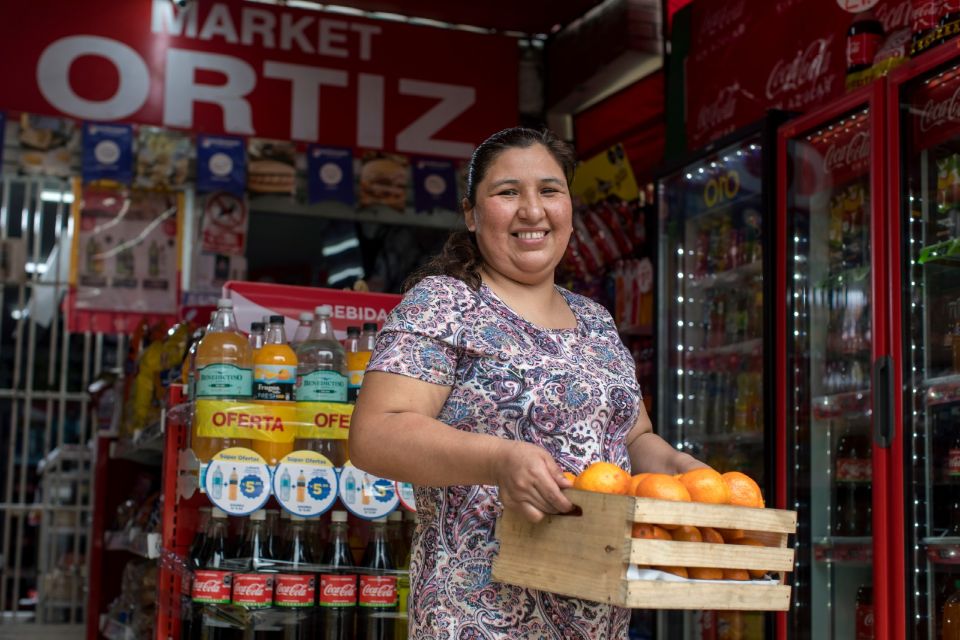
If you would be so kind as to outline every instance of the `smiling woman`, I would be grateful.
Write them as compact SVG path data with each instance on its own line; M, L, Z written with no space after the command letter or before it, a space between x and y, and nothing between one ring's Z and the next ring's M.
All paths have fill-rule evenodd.
M353 415L350 432L351 460L356 466L381 477L414 483L419 519L411 560L410 637L418 640L478 637L500 640L519 638L626 639L629 610L493 582L490 575L497 544L492 531L503 509L516 510L532 521L573 508L562 490L572 486L564 472L578 474L593 462L608 462L629 470L675 474L702 465L654 435L642 404L633 359L621 342L610 314L599 304L554 285L554 271L566 249L573 223L569 187L574 160L568 147L548 132L509 128L489 138L473 153L462 207L467 229L454 235L440 255L412 277L406 294L380 332Z

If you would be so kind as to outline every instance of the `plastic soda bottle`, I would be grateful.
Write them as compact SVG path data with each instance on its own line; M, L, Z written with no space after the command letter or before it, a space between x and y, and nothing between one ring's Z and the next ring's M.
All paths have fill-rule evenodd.
M355 402L362 381L365 365L360 367L360 327L352 326L347 326L347 337L344 343L348 382L347 393L347 398L349 402Z
M304 312L299 315L299 324L290 342L291 346L295 349L303 342L307 340L310 334L314 317L312 313L308 312Z
M395 619L398 604L397 591L397 577L391 555L391 550L386 538L386 518L379 518L372 521L369 541L361 563L358 600L359 610L357 621L357 638L367 640L383 640L392 639L394 635Z
M261 322L251 322L251 328L248 339L253 354L264 345L265 324Z
M348 516L346 511L333 511L331 516L330 537L321 559L323 570L320 576L320 586L319 603L321 611L321 637L327 640L351 640L355 638L354 629L357 599L357 580L348 539Z
M308 402L347 403L347 372L344 349L334 334L331 322L332 308L329 304L316 307L316 315L309 338L298 346L296 355L298 359L296 397L298 403ZM323 439L306 437L296 444L296 448L316 451L324 455L336 466L341 467L347 460L346 439Z
M254 370L253 393L256 402L278 407L292 407L295 400L295 391L297 371L297 357L286 341L284 326L285 320L282 315L272 315L264 339L264 345L254 353ZM263 440L253 440L253 449L263 457L269 465L276 465L281 458L293 450L293 441L288 432L273 431L264 435L279 436L287 435L289 439L285 441ZM292 422L287 420L284 428L293 428Z
M252 395L252 355L247 338L238 330L231 299L219 299L217 312L211 326L197 346L196 359L196 381L195 396L198 400L207 399L246 399ZM199 422L194 422L191 444L195 454L201 463L207 463L216 452L231 446L249 446L249 440L228 437L214 438L198 435Z

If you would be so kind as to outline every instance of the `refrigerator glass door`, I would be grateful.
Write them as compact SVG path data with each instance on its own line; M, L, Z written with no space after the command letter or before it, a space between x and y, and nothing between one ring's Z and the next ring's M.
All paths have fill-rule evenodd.
M780 259L787 260L787 445L792 468L786 471L795 502L787 507L798 511L797 568L792 575L795 607L790 617L788 637L822 640L860 638L872 620L872 599L871 368L870 113L864 108L787 141L788 187L786 191L788 254Z
M661 388L658 432L669 441L722 472L738 469L765 486L763 404L763 226L761 133L705 157L659 182L661 232L660 265L661 315L658 355L665 375ZM686 638L708 638L721 629L725 637L764 638L764 614L756 612L705 612L694 614L687 624Z
M913 629L912 637L960 638L960 65L955 63L909 82L901 93L900 118L902 135L901 224L903 346L904 432L907 540L907 625Z

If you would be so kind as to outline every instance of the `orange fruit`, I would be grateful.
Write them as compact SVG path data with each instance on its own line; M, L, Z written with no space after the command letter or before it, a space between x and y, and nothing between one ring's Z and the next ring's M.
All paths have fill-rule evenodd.
M760 541L754 538L744 536L733 540L733 544L749 546L757 546L762 547L766 546ZM748 570L751 577L757 579L763 578L767 573L765 570L755 569Z
M700 527L700 530L703 542L718 544L724 544L725 542L722 536L716 529L709 527Z
M570 472L563 472L562 475L571 482L575 483L576 479L576 475Z
M688 490L678 479L666 474L651 473L639 483L635 494L640 497L652 498L664 500L690 502L691 498Z
M636 495L636 490L639 485L646 477L650 475L649 473L641 473L632 476L630 482L629 495Z
M698 567L689 567L687 570L689 578L708 580L720 580L724 578L723 570L718 568Z
M589 491L626 495L629 489L630 475L625 471L615 464L607 462L595 462L588 466L574 481L574 488Z
M723 538L724 542L729 544L734 543L735 540L744 536L745 534L742 529L717 529L717 531L721 536Z
M684 474L680 477L680 481L689 491L691 498L694 502L717 504L727 504L730 498L730 490L723 478L718 472L711 468L698 468Z
M647 539L672 540L670 533L658 525L645 523L634 523L632 529L632 538L638 538Z
M723 579L730 580L745 581L750 579L749 573L744 569L723 569Z
M657 566L656 569L679 576L683 578L687 578L688 576L687 569L684 567L679 567Z
M763 508L765 505L760 488L754 480L745 474L735 471L723 473L722 477L730 491L730 495L728 504L740 506Z
M686 525L683 525L670 532L671 539L675 541L698 542L702 542L702 536L700 530L695 527Z

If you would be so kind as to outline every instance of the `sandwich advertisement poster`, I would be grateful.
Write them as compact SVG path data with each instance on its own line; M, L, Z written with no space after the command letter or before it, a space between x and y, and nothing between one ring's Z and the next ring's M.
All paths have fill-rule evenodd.
M342 148L324 147L317 145L311 145L307 152L307 177L309 202L313 204L325 201L340 202L352 207L355 201L354 190L353 154L350 149Z
M385 154L374 152L369 152L364 155L360 172L359 185L359 206L368 207L380 205L389 207L402 212L406 207L409 178L409 163L407 158L394 154Z
M245 189L247 177L245 146L243 139L234 137L217 137L200 135L197 140L197 190L203 192L222 191L241 196Z
M247 190L252 193L293 195L296 190L296 148L293 142L251 138L248 142L248 163Z

